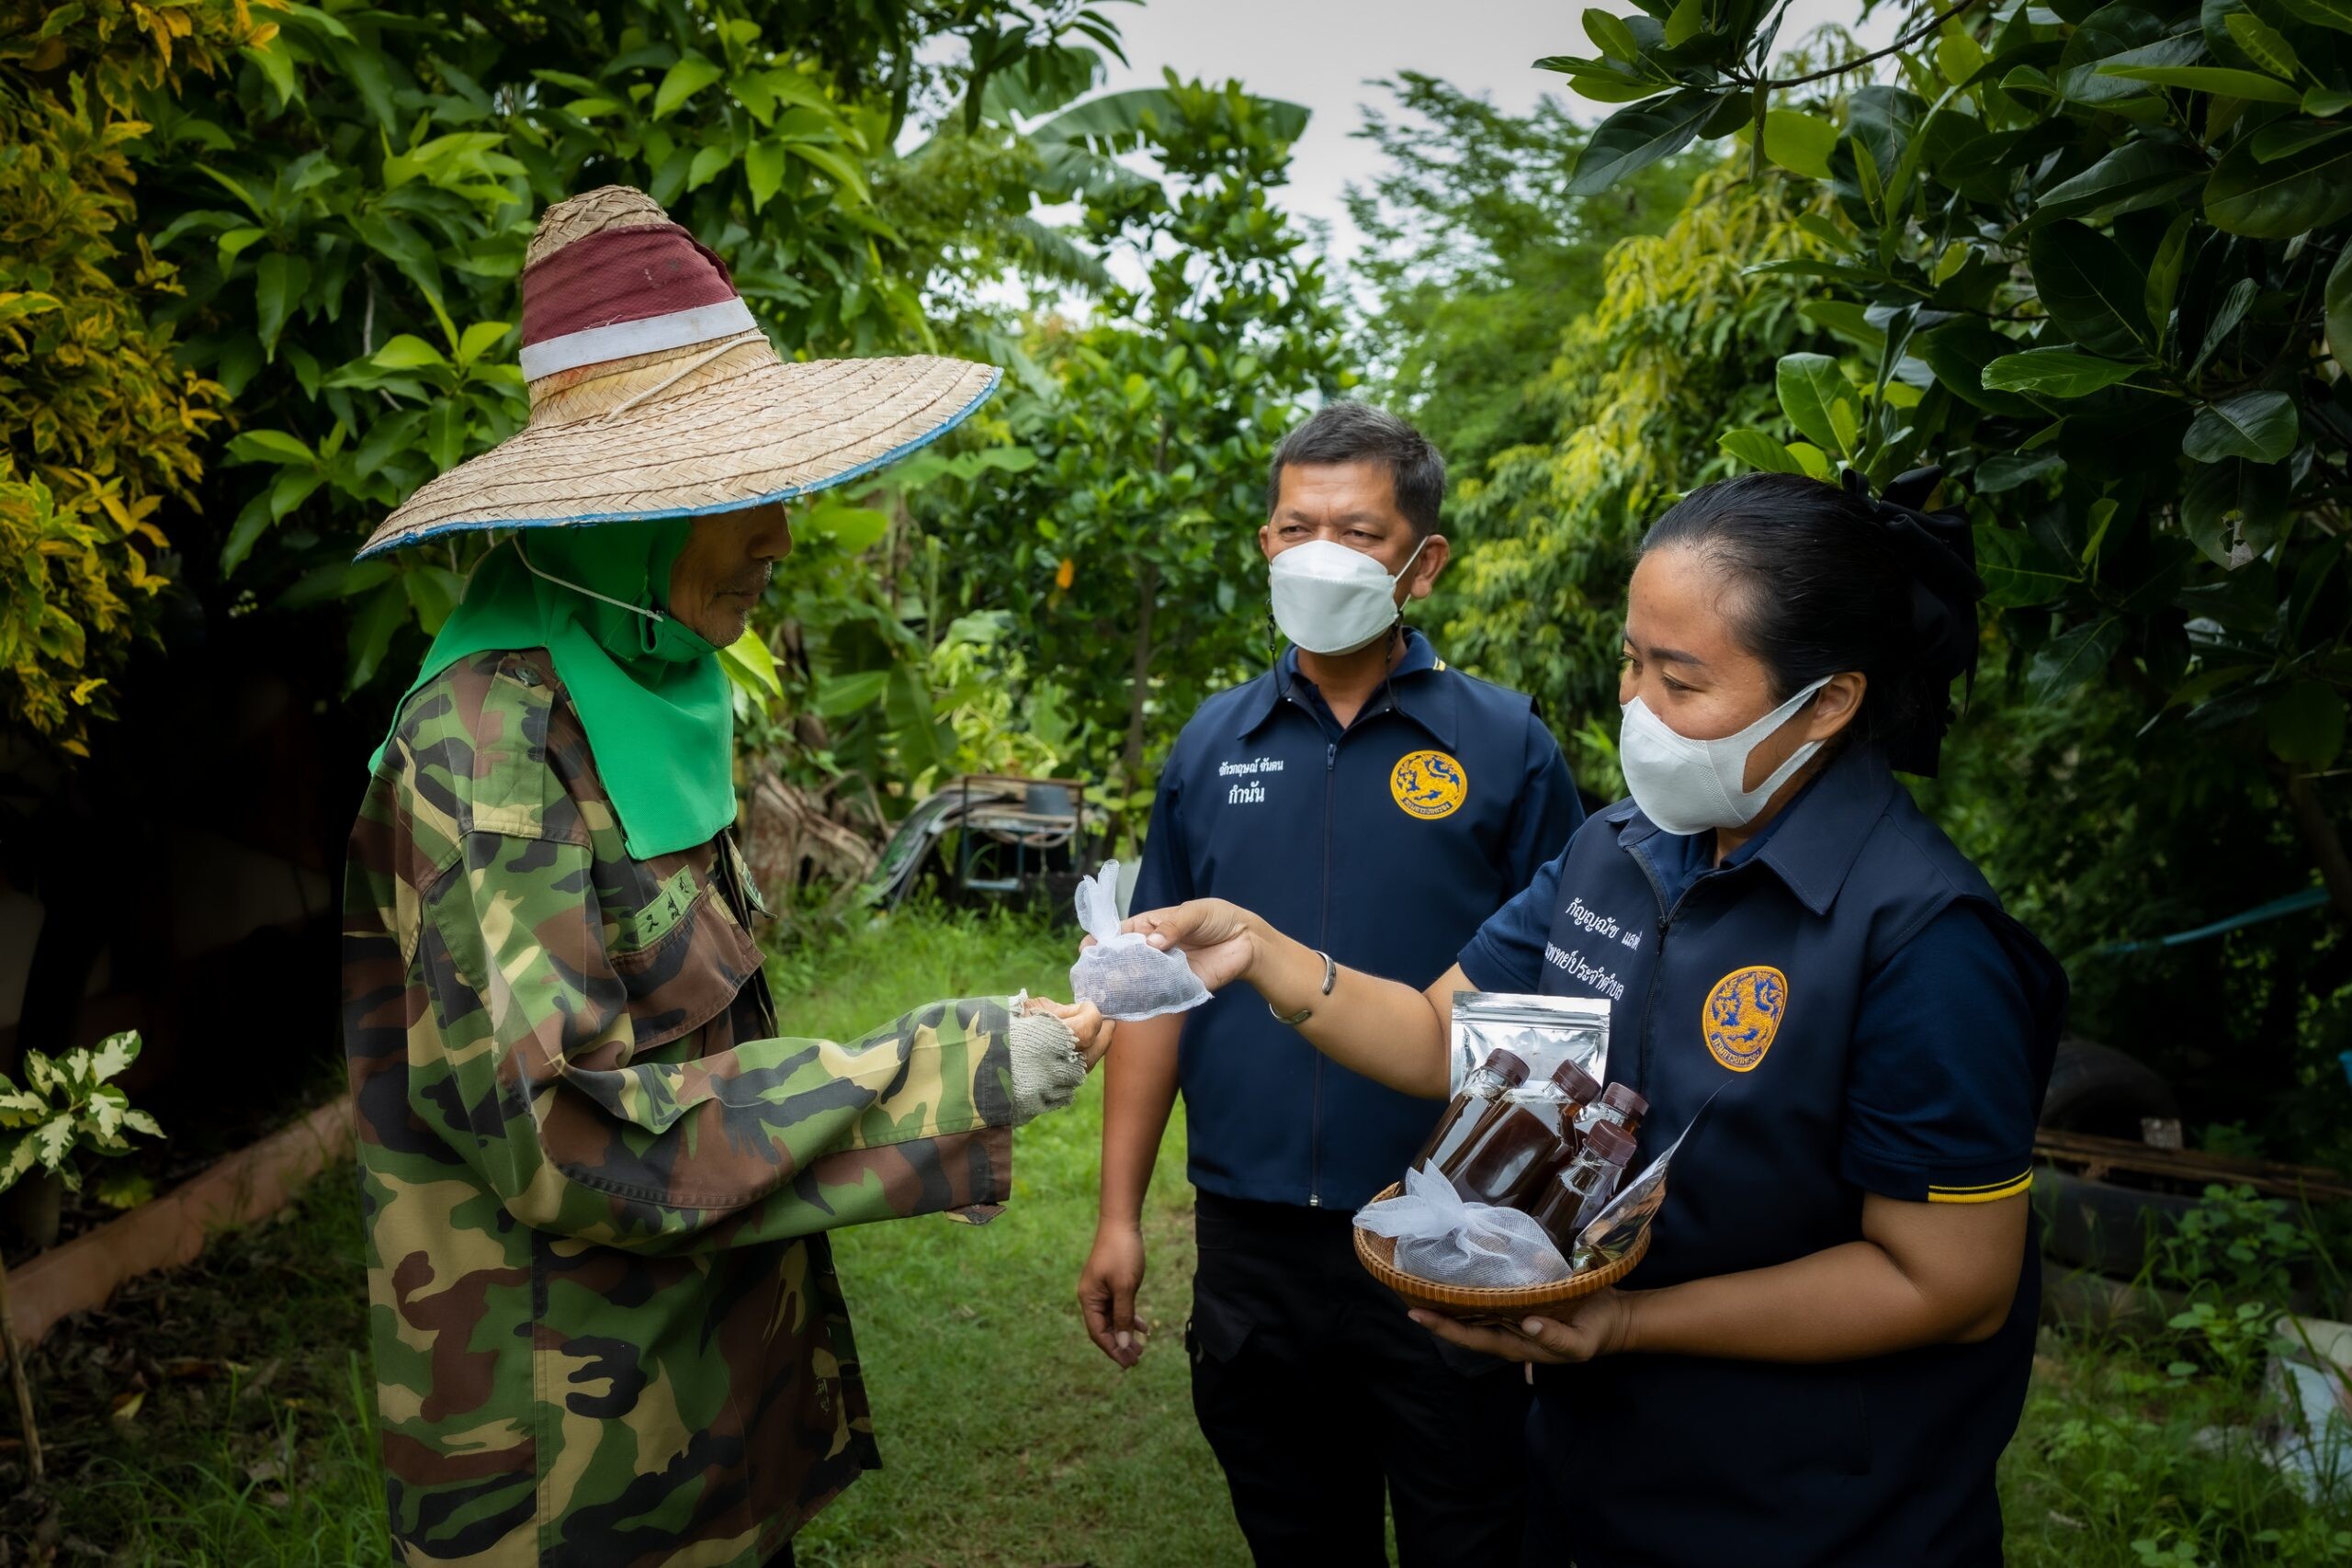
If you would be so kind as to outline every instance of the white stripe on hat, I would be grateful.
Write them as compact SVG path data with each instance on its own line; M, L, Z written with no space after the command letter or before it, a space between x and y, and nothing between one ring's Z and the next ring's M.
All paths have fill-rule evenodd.
M521 347L519 362L526 381L572 368L709 342L757 329L757 323L741 298L653 317L579 331Z

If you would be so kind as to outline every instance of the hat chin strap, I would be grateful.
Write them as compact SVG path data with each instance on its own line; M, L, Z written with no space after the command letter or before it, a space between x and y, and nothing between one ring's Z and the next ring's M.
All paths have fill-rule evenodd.
M528 571L543 580L613 606L644 617L657 626L672 618L661 610L650 610L624 602L544 571L529 561L523 547L522 536L519 532L512 538L515 552Z
M667 389L686 377L735 349L755 341L765 344L767 341L763 333L755 328L749 332L733 334L712 344L702 353L690 356L682 362L666 377L633 393L599 416L605 421L616 419L647 400Z

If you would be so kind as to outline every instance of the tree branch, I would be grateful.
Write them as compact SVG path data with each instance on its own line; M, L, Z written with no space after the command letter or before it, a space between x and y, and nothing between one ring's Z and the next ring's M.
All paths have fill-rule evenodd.
M2306 846L2312 852L2339 916L2352 921L2352 860L2308 773L2290 772L2286 777L2285 792Z
M1136 787L1145 749L1145 708L1148 698L1152 647L1152 631L1160 571L1157 563L1146 561L1137 575L1136 623L1132 644L1128 723L1122 752L1125 788L1132 793Z
M0 1263L0 1354L4 1354L13 1389L32 1478L37 1484L44 1477L44 1460L29 1387L24 1366L25 1348L18 1345L10 1322L5 1263Z
M1807 85L1847 73L1910 48L1939 30L1946 22L1976 6L1981 0L1959 0L1955 4L1931 17L1910 33L1900 37L1887 46L1847 62L1792 79L1770 80L1760 83L1759 87L1765 90L1776 90Z

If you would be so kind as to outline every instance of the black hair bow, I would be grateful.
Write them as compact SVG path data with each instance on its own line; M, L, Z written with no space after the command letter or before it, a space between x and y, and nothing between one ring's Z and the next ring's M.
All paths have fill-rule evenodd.
M1942 738L1952 718L1947 691L1952 679L1963 678L1971 694L1978 660L1980 629L1977 604L1987 590L1974 569L1973 537L1966 516L1955 511L1923 510L1943 475L1939 466L1905 471L1874 496L1864 475L1849 468L1842 475L1845 491L1870 509L1910 569L1913 652L1922 686L1921 713L1904 733L1886 738L1889 758L1894 767L1928 777L1937 773Z

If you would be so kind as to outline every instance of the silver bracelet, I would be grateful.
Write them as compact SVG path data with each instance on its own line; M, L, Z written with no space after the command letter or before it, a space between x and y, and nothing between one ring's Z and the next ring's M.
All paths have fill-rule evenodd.
M1331 995L1336 982L1338 965L1329 953L1317 949L1317 955L1322 959L1325 968L1320 995L1327 998ZM1301 1009L1293 1014L1285 1015L1280 1012L1269 1001L1268 1008L1270 1014L1286 1025L1296 1028L1311 1018L1314 1010L1312 1005Z

